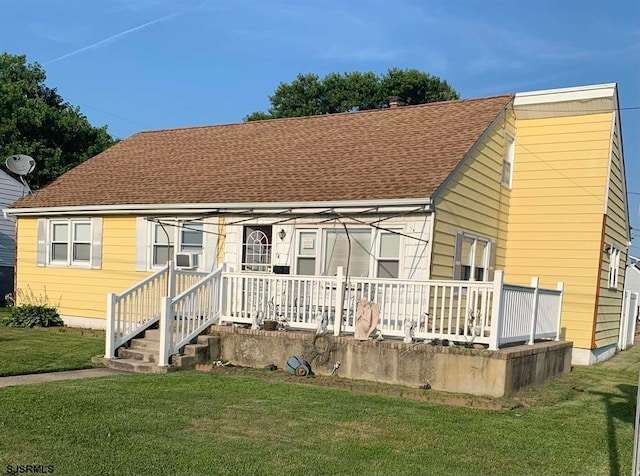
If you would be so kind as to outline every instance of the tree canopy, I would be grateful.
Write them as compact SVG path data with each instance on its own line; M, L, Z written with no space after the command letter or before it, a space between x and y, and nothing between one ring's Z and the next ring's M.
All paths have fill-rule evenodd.
M57 92L55 88L50 88L45 85L46 73L37 63L27 64L26 56L3 53L0 56L0 163L4 164L4 158L19 153L30 155L36 160L36 169L27 177L31 188L36 189L50 182L58 176L84 161L108 148L116 142L107 132L107 127L93 127L79 109L66 102Z
M458 99L459 95L449 84L438 77L413 69L391 68L384 74L380 75L370 72L331 73L321 79L317 74L299 74L295 80L290 83L280 83L273 95L269 96L271 106L267 112L257 111L245 117L244 121L251 121L275 118L294 117L373 109L387 107L390 97L397 96L401 105L410 105Z

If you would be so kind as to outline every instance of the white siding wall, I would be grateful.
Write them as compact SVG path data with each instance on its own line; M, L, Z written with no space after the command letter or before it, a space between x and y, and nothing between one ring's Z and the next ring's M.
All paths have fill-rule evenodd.
M396 217L381 221L378 225L387 228L399 231L405 235L401 239L400 278L405 279L425 280L429 278L431 245L428 241L431 235L431 215L420 215L416 216ZM293 273L295 255L294 242L296 229L313 229L316 223L324 227L334 227L333 225L319 224L326 219L310 218L298 219L297 224L273 224L272 249L272 265L290 265ZM225 235L223 250L224 261L230 268L239 271L242 254L242 230L244 225L259 224L270 224L277 220L271 218L254 220L240 224L224 226L223 231ZM358 219L368 222L372 222L384 217L359 217ZM360 223L352 222L347 226L357 228L368 228ZM285 230L286 236L284 240L280 239L279 234L280 230ZM241 218L227 217L225 222L234 222ZM336 230L343 230L342 225L335 225Z
M3 214L0 212L0 266L14 267L15 258L15 222L5 219ZM24 191L23 185L4 172L0 170L0 211L4 209L17 200L23 197Z
M640 292L640 269L631 264L628 264L626 269L624 287L624 291L636 292ZM621 267L625 264L621 263Z

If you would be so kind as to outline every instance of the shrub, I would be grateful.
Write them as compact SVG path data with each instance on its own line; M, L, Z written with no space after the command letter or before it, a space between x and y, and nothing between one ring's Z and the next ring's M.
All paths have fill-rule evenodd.
M36 327L52 327L63 326L64 324L55 308L39 305L26 304L10 308L8 317L3 318L3 325L11 327L25 327L29 328Z
M45 295L36 296L31 288L27 285L27 291L17 290L16 294L17 302L13 301L13 307L9 307L9 315L1 320L5 326L12 327L23 327L28 328L37 327L50 327L65 326L57 311L57 306L50 304L45 290Z

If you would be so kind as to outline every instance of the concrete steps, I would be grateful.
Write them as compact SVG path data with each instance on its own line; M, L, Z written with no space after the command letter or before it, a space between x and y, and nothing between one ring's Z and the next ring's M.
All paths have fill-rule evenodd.
M132 339L129 347L119 347L116 352L116 358L110 359L99 357L92 359L96 363L100 363L109 368L137 373L166 373L170 371L193 369L198 364L205 363L211 360L219 358L219 336L199 335L195 343L186 345L182 353L171 357L169 366L159 366L160 332L157 328L145 331L144 336Z

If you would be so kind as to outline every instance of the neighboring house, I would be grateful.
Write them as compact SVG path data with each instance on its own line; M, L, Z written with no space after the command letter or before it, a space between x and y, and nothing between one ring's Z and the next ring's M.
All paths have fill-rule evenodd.
M632 344L635 336L636 325L640 317L640 258L628 256L627 266L625 274L624 293L624 297L622 313L621 330L622 338L619 343L619 347L624 348Z
M633 293L640 293L640 258L634 257L629 255L626 269L625 276L624 290ZM633 315L637 320L640 316L637 307L634 311ZM637 303L640 305L640 302Z
M529 286L532 276L540 276L542 287L551 288L564 281L561 338L574 342L574 362L588 364L608 357L615 351L618 333L629 227L616 85L610 84L339 114L138 133L61 176L57 180L4 212L18 218L18 287L30 286L60 301L60 312L69 324L104 327L107 293L123 291L177 257L198 271L210 271L220 263L236 271L331 276L349 260L349 275L418 281L437 280L492 281L496 270L503 270L506 282Z
M16 234L15 218L9 219L4 217L0 217L0 305L5 305L5 295L14 291L15 240ZM0 170L0 208L5 208L24 196L25 192L23 185L4 172Z

